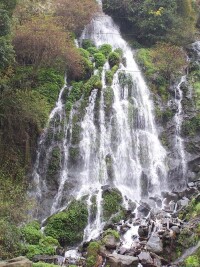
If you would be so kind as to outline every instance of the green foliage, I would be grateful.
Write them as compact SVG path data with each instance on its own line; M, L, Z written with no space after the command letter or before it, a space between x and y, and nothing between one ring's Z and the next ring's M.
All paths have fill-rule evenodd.
M29 224L28 224L24 227L23 227L21 231L22 231L22 236L27 243L34 245L38 244L39 240L41 239L43 235L42 234L38 229L33 226L35 225Z
M3 36L4 36L10 33L10 19L8 15L8 12L5 10L0 9L0 37Z
M200 266L200 262L198 258L196 257L198 256L193 255L195 256L189 256L185 261L185 267L199 267Z
M99 52L94 54L95 66L96 68L103 67L106 62L106 57L101 53Z
M73 201L69 206L67 210L54 215L48 219L47 224L45 230L45 234L54 238L58 239L59 243L62 245L73 245L82 240L84 228L85 228L87 224L88 212L86 205L83 202L79 201Z
M26 255L29 259L33 259L34 256L39 255L55 255L55 248L53 246L37 245L27 245L24 250L26 251Z
M138 50L137 55L137 60L141 67L142 67L143 71L145 71L145 75L150 78L154 75L156 71L156 67L154 66L151 54L151 50L149 49L142 48Z
M193 117L189 120L183 122L182 127L182 133L184 136L191 135L189 136L194 136L196 133L200 131L200 116L198 113L197 115Z
M111 52L108 57L108 61L111 68L116 65L118 66L120 62L120 55L119 54L115 52Z
M81 98L83 87L83 82L73 82L71 90L66 102L65 107L67 115L68 117L71 110L74 103Z
M58 240L50 236L43 236L39 241L39 245L48 246L59 246L59 244Z
M103 194L103 216L105 220L107 220L113 215L119 211L121 210L122 206L122 201L123 201L121 193L116 189L111 189L113 190L105 191Z
M99 76L98 75L94 75L84 84L83 89L85 97L88 98L88 97L93 89L101 89L102 87L102 83Z
M83 69L81 77L82 80L85 80L90 78L92 74L94 69L93 64L89 59L85 58L84 57L82 61L83 67Z
M83 39L82 42L82 47L87 50L89 49L87 48L95 48L95 46L92 40L88 39Z
M99 51L100 52L107 58L109 54L110 54L112 50L112 46L108 44L104 44L100 46Z
M185 39L189 33L190 24L194 28L195 23L196 19L195 12L196 7L194 2L185 0L173 0L169 1L163 0L156 1L152 0L134 0L136 1L128 0L124 1L118 0L103 0L103 8L105 12L114 17L115 20L121 25L122 31L129 34L130 33L133 39L139 42L148 46L154 44L158 41L169 40L170 34L174 31L174 36L178 36L179 40L178 39L179 43L185 43ZM177 30L177 21L182 19L182 31L179 26ZM188 32L184 37L184 31ZM181 26L181 22L179 25Z
M118 73L119 84L124 88L126 85L130 90L133 86L133 79L131 75L132 74L128 74L124 72L120 71Z
M96 256L89 256L86 261L86 266L89 267L94 267L96 262Z
M89 47L87 50L90 54L91 55L93 56L94 54L98 53L98 49L95 47Z
M113 77L117 70L118 70L118 66L116 65L114 66L113 66L111 70L106 71L105 77L106 79L106 84L109 86L111 86L113 81Z
M60 266L58 265L50 264L42 262L36 262L38 263L33 263L33 267L49 267Z
M82 48L79 48L79 51L80 53L83 57L88 59L90 54L88 51Z
M6 68L11 64L14 62L14 52L13 47L10 42L10 40L6 38L0 37L0 71L1 71Z
M87 249L87 253L90 257L91 255L96 256L97 255L100 248L100 243L95 241L91 242L90 242L88 247Z
M4 219L0 218L0 251L1 259L7 259L12 258L20 254L21 252L21 245L20 240L21 234L18 228L11 222Z

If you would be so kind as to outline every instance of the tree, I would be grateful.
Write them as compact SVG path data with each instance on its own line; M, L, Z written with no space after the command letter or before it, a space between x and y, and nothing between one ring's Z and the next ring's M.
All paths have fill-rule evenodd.
M56 3L56 15L58 18L59 23L61 23L67 31L72 31L76 33L76 34L80 34L86 24L88 24L92 18L94 14L94 13L98 11L98 6L96 1L94 0L78 0L74 1L70 0L57 0Z
M61 27L57 26L52 18L35 18L21 26L16 30L13 42L16 53L16 59L19 64L26 65L33 65L36 69L42 66L54 66L71 69L72 68L77 71L77 75L82 71L81 60L81 56L71 38L70 34L64 31Z
M172 77L182 72L186 66L187 64L186 56L184 51L179 47L168 43L158 43L153 50L151 54L153 63L154 63L157 69L167 80L171 80Z

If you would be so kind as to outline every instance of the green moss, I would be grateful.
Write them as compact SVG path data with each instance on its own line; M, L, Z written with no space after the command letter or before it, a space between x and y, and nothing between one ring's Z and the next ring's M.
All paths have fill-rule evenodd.
M40 239L39 244L39 245L46 246L59 246L59 244L58 240L50 236L44 236L44 237Z
M93 64L89 59L85 58L84 57L82 61L83 63L83 73L81 79L84 80L88 79L90 78L92 74L94 69Z
M109 116L110 112L111 112L112 106L114 99L114 95L113 88L111 87L106 87L105 91L104 92L104 101L105 107L104 105L106 116Z
M198 132L200 131L200 114L197 114L197 115L193 117L189 120L185 120L182 125L182 134L186 136L188 135L193 136Z
M123 50L120 48L118 48L113 51L118 54L121 59L123 56Z
M117 240L121 239L120 238L120 237L119 233L115 230L111 229L107 229L103 234L104 237L109 235L110 236L116 237L114 238Z
M106 84L109 86L111 86L113 81L113 77L117 70L118 70L118 66L116 65L114 66L113 66L111 70L106 71L105 77L106 79Z
M72 133L71 144L74 145L79 143L80 139L80 134L82 130L81 126L79 124L79 118L77 114L74 114L72 121Z
M84 92L84 96L87 98L88 98L90 94L93 89L100 89L102 88L102 84L99 76L97 75L93 75L84 85L84 89L83 87Z
M53 148L50 161L49 162L47 174L48 177L49 175L49 179L52 178L50 177L56 175L60 167L61 156L61 152L59 147L54 147L56 148Z
M47 224L45 230L45 234L54 238L58 240L61 245L73 245L81 241L83 237L84 229L86 227L88 219L88 212L86 204L81 201L73 201L65 211L59 213L54 215L48 219Z
M95 66L96 68L103 67L106 62L106 57L101 53L99 52L94 54Z
M70 162L75 165L76 164L78 163L79 159L79 148L77 147L72 147L72 145L69 149L69 154Z
M108 220L111 216L115 214L122 209L122 203L123 201L121 193L116 189L111 189L113 190L105 191L103 194L103 206L102 204L103 210L103 216L105 220Z
M112 50L112 46L108 44L104 44L100 46L99 51L107 58L109 54L110 54Z
M69 95L66 102L65 107L67 117L68 117L71 110L75 102L79 100L81 98L83 90L83 83L82 81L80 82L74 82L72 83L72 87Z
M118 66L120 62L120 55L119 54L115 52L111 52L108 57L108 61L111 68L116 65Z

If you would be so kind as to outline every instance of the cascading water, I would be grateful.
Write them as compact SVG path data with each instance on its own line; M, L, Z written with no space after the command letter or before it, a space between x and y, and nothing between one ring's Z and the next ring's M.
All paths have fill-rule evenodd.
M160 193L161 189L167 189L166 153L159 140L154 120L151 96L139 69L133 57L133 52L126 42L122 39L118 28L110 17L102 14L94 19L83 32L82 39L91 39L97 47L105 43L122 50L126 64L122 64L114 75L112 86L107 88L105 74L109 68L109 64L105 63L102 73L102 90L95 89L92 91L82 120L74 123L77 107L81 106L82 98L74 106L67 122L62 98L65 87L61 90L59 98L55 108L50 115L49 127L45 131L41 138L33 175L41 209L39 217L43 218L66 206L72 198L80 199L86 196L89 216L84 238L86 240L96 237L102 229L103 217L102 205L104 189L108 186L119 189L123 197L124 204L128 205L128 200L139 202L141 198ZM59 161L59 171L48 173L48 166L55 148L59 148L59 153L53 156ZM81 132L80 141L74 142L77 124ZM108 110L107 105L108 99L111 103L111 109ZM71 156L78 158L75 165ZM94 201L96 212L93 212ZM49 136L53 130L53 135Z
M178 149L178 153L181 161L181 174L184 178L187 170L187 166L185 153L184 146L184 141L181 137L181 128L183 120L182 111L183 111L182 107L183 93L181 89L182 83L183 85L186 81L186 76L182 76L180 81L176 87L175 90L175 102L177 106L177 111L174 118L175 119L176 131L176 136L175 134L176 142L176 148Z

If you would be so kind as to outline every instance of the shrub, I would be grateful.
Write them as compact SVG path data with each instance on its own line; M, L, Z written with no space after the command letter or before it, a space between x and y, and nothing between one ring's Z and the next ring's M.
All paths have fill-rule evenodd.
M97 53L98 53L98 49L95 47L90 47L86 50L91 54L89 55L93 55Z
M42 237L43 236L39 229L36 228L30 224L29 226L29 224L27 225L26 226L22 228L22 235L26 242L33 245L38 244L39 241Z
M79 51L82 56L83 57L88 59L90 54L88 51L82 48L79 48Z
M32 260L34 256L39 255L55 255L55 248L52 246L36 245L29 245L25 247L26 252L26 256L30 259Z
M115 237L116 240L119 240L120 239L120 235L119 234L116 230L111 229L107 229L109 230L106 230L103 234L104 237L109 235Z
M88 39L83 39L82 42L82 47L87 50L89 49L87 48L95 48L95 46L92 40Z
M45 230L45 234L54 238L58 239L59 243L62 245L73 245L82 240L84 228L85 228L87 224L88 212L86 205L83 202L79 201L73 201L69 206L67 210L54 215L48 219L47 224Z
M99 51L107 58L109 54L110 54L112 50L112 46L108 44L104 44L100 46Z
M193 255L191 256L189 256L185 261L185 265L186 263L185 267L199 267L200 265L200 263L197 256Z
M114 52L111 52L108 57L109 64L111 68L116 65L119 65L120 61L120 57L118 53Z
M104 55L101 53L99 52L94 54L95 66L96 68L103 67L106 61L106 59Z

